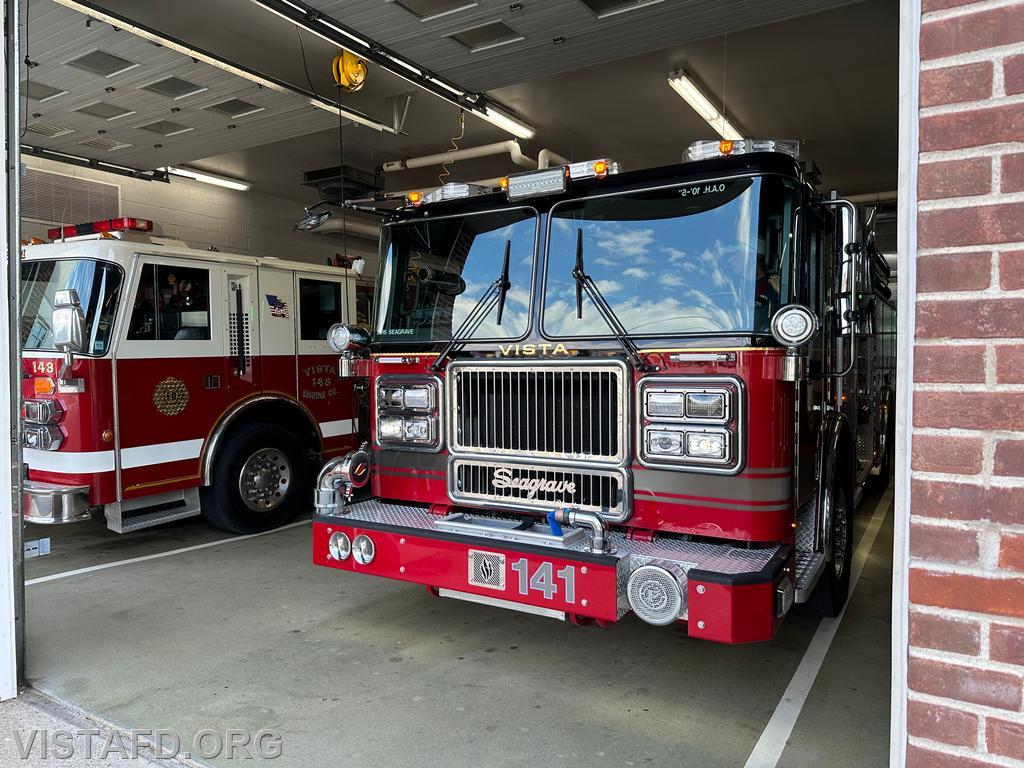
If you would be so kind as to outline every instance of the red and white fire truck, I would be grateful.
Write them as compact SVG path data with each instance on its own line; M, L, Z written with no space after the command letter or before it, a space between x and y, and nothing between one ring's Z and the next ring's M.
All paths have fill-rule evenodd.
M55 243L26 246L23 251L21 309L24 459L27 469L23 500L23 519L33 523L66 523L85 519L103 509L110 529L121 533L203 513L213 525L236 532L253 532L278 526L305 505L321 461L357 446L353 381L338 378L336 359L325 339L331 324L348 321L354 301L355 273L325 266L191 249L183 243L147 236L151 221L121 218L50 230Z
M630 612L654 626L685 622L690 636L727 643L769 640L794 603L807 603L819 614L836 615L847 600L851 566L852 516L865 482L892 457L895 319L887 264L875 249L870 212L818 193L816 169L797 160L797 144L770 140L696 143L684 164L626 173L606 159L511 175L497 191L452 184L391 212L382 232L377 312L371 338L341 326L330 335L345 375L369 377L372 440L360 450L327 462L318 480L312 559L320 566L423 584L439 595L579 622L614 623ZM352 503L353 493L370 482L370 496Z

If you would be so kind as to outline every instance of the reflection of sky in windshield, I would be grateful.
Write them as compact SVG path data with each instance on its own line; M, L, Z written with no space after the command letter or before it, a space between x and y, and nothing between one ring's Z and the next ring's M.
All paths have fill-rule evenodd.
M545 330L552 335L606 335L608 331L596 309L584 293L582 320L576 318L575 283L570 275L575 263L577 230L582 229L585 268L628 332L643 334L712 332L753 329L757 244L757 212L759 181L755 181L737 197L731 188L727 193L683 198L676 189L662 193L658 205L664 218L608 220L608 209L614 210L614 203L602 202L601 221L582 218L595 215L585 202L556 209L551 232L544 321ZM695 205L718 206L684 216L684 206ZM749 182L732 182L746 186Z
M471 338L509 338L523 335L528 325L530 288L536 236L536 217L519 209L498 213L466 216L464 220L438 220L391 227L392 242L382 276L382 300L377 332L381 340L446 340L462 324L480 299L500 275L506 242L510 243L509 287L501 325L497 325L497 308L492 309ZM414 276L424 268L462 279L465 286L461 291L440 291L429 281L417 280Z

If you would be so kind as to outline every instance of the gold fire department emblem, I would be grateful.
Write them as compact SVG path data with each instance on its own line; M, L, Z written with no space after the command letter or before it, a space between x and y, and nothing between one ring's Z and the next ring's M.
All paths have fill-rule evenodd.
M165 378L158 383L153 394L153 401L157 410L164 415L173 416L180 414L187 407L189 399L189 392L183 380L174 376Z

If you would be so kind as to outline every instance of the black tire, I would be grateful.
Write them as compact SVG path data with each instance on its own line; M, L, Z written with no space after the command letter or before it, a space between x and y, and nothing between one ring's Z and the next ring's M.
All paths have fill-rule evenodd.
M853 500L847 483L835 478L831 485L833 555L831 561L827 562L807 604L810 613L823 617L834 617L839 615L847 601L850 585L850 574L853 564Z
M306 452L295 437L281 427L271 424L260 423L246 426L228 436L214 462L211 486L200 488L202 512L207 521L215 527L234 533L247 534L269 530L287 523L310 499L312 474Z

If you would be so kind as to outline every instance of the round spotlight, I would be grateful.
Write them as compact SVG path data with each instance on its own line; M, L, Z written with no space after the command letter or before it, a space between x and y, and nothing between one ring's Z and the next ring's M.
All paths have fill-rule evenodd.
M330 554L333 559L339 561L345 561L350 557L352 550L352 544L347 534L343 532L337 532L331 535L328 545Z
M681 584L671 572L660 566L654 565L644 565L633 571L628 580L627 587L627 595L630 607L639 618L652 625L663 626L670 624L677 620L682 612L684 601Z
M811 340L818 331L818 321L812 311L803 305L794 304L781 308L774 316L771 323L771 330L774 337L782 344L795 347L802 346Z
M343 481L353 488L359 489L365 487L369 481L371 460L367 451L359 449L346 455L339 468L339 473Z
M365 330L358 326L347 325L342 323L334 323L328 331L327 340L332 350L339 353L356 348L365 347L369 342L369 337Z
M361 565L367 565L371 563L375 556L375 546L372 540L368 536L361 534L354 539L353 546L353 555L357 563Z

